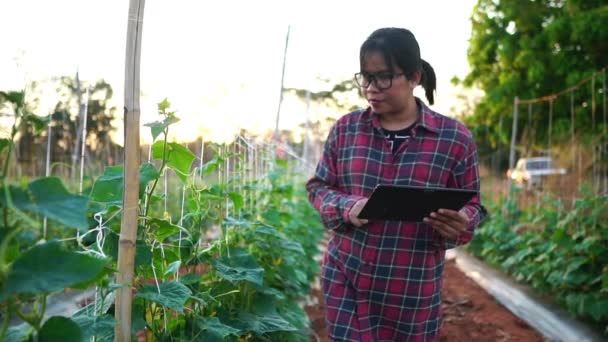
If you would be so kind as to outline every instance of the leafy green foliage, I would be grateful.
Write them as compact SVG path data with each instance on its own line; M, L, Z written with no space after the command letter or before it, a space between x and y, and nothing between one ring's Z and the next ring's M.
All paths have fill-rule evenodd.
M262 285L263 279L264 269L260 267L252 256L242 249L230 249L229 254L213 260L211 261L216 271L218 276L234 284L237 284L242 281L246 281L258 285Z
M83 339L83 335L79 325L69 318L59 316L55 316L47 320L39 332L38 341L43 342L65 341L66 342L81 342Z
M177 143L167 143L163 141L158 141L153 144L152 148L153 158L162 160L164 155L166 158L167 166L174 170L182 182L186 182L191 170L192 164L196 158L192 152L185 147Z
M296 185L285 173L291 165L283 161L277 161L265 179L251 181L245 184L237 176L212 185L201 185L198 176L209 175L224 167L227 157L237 161L241 156L219 152L194 176L191 171L195 157L185 146L167 142L168 129L177 120L166 99L158 105L162 119L149 125L155 140L152 150L158 168L152 163L140 165L139 223L135 258L136 278L134 284L112 284L108 276L115 268L119 245L119 220L110 220L120 213L124 186L123 166L110 166L95 180L88 197L70 194L56 178L42 178L19 186L6 184L4 176L0 178L0 207L4 220L0 220L0 310L6 323L18 315L27 323L0 331L0 340L80 340L113 341L116 323L112 316L114 297L113 290L131 285L136 292L132 312L132 334L145 328L156 340L221 341L226 340L309 341L308 318L299 303L310 290L310 285L318 273L318 244L324 233L319 217L307 202L303 184ZM98 288L98 302L90 304L69 318L56 317L44 322L46 297L69 287L86 287L93 284ZM78 244L41 241L40 222L43 215L60 224L85 230L93 213L102 229L96 238L78 239ZM163 208L163 198L155 192L160 177L168 167L179 176L184 194L185 212L177 219ZM206 233L209 228L222 232L218 239L210 239ZM0 149L11 151L13 139L0 143ZM32 302L34 309L24 315L25 302ZM268 191L258 191L269 180L272 188ZM78 251L83 247L90 249L86 254ZM107 256L97 258L92 252ZM37 125L34 119L28 125Z
M473 240L468 247L469 251L510 274L516 279L530 284L541 292L550 295L576 316L593 321L608 328L608 252L608 202L606 196L597 196L583 189L586 196L576 201L570 209L565 204L550 197L545 197L542 204L524 211L518 210L517 195L499 205L502 209L492 210L495 214L477 230Z
M26 189L12 186L9 189L11 202L17 209L45 216L58 222L68 227L84 230L88 229L87 210L88 199L82 196L70 194L57 177L46 177L34 181L28 184ZM4 206L9 206L9 203L3 195L0 199L0 204Z
M160 283L157 287L153 285L146 285L139 289L136 297L139 298L151 301L162 306L176 311L182 313L186 301L190 298L191 292L186 286L179 282L173 281Z
M114 331L116 322L112 316L108 315L97 316L93 314L79 317L72 317L73 321L77 323L82 331L83 339L89 339L96 336L97 341L114 341Z
M9 328L5 337L5 342L21 342L25 340L30 334L32 329L32 327L26 323L25 323Z
M103 259L63 249L59 242L48 242L33 247L21 255L13 264L8 274L6 283L2 290L2 298L15 294L28 294L33 295L41 293L50 293L64 288L78 286L96 279L103 274L104 268L108 261Z
M463 118L478 139L480 152L484 155L496 149L497 145L505 146L511 135L510 129L513 116L513 99L517 96L521 99L529 99L557 93L574 85L607 66L605 57L608 53L608 32L604 27L608 19L608 12L605 1L566 0L562 1L545 0L531 1L479 0L471 16L472 29L468 55L470 73L462 80L454 80L468 87L480 88L485 94L476 105L473 113L464 113ZM576 108L576 131L582 134L593 136L602 132L601 122L597 123L594 130L591 122L593 107L581 104L592 101L591 81L585 86L574 92L574 101ZM530 121L526 123L524 129L519 129L518 140L533 131L537 141L547 142L548 103L533 105ZM569 134L570 128L570 96L562 96L553 103L553 142ZM602 95L599 91L603 75L599 73L596 77L596 99ZM504 116L503 128L499 123Z
M230 326L222 323L217 317L199 317L195 319L195 323L197 327L201 331L201 335L199 338L200 341L224 341L225 338L229 336L238 336L240 331L240 330Z
M151 128L151 132L154 141L160 135L172 124L176 123L180 120L174 117L167 117L162 121L158 121L148 124L144 125Z
M109 166L104 169L104 174L97 179L94 184L90 194L90 199L93 201L111 204L121 204L124 186L124 169L122 165L116 166ZM155 166L148 163L140 165L140 196L143 196L146 187L150 182L159 178L159 173Z

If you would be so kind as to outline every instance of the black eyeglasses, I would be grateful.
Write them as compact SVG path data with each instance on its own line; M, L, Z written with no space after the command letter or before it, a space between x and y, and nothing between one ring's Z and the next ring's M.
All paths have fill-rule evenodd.
M379 90L386 90L392 87L392 80L397 77L404 75L404 73L400 73L380 72L375 74L360 72L354 75L355 80L358 85L363 88L367 88L373 81L374 86Z

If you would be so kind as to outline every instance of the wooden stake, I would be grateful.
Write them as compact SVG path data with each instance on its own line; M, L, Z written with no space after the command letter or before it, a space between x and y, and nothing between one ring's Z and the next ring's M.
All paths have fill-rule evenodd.
M135 250L136 242L138 218L139 184L140 149L140 136L139 132L140 120L140 106L139 102L140 88L140 68L141 42L143 22L143 15L145 0L130 0L126 50L125 75L124 129L125 135L123 212L119 244L117 283L128 285L117 289L115 316L117 323L115 330L115 341L124 342L131 342L131 320L132 306Z

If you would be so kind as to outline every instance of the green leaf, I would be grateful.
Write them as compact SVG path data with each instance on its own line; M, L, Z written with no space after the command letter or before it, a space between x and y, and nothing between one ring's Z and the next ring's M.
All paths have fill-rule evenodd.
M137 240L136 243L136 249L135 266L137 267L143 265L150 265L152 261L152 253L149 247L145 242L141 240Z
M114 334L114 329L116 322L114 318L110 315L105 315L99 316L81 316L72 318L79 326L83 334L83 340L88 340L93 337L97 337L97 341L101 339L108 340L113 340Z
M144 285L137 293L136 297L151 301L160 305L176 311L182 314L186 302L191 295L191 291L182 283L175 281L170 281L159 284L160 294L156 286L152 285Z
M244 200L243 201L243 197L240 193L236 192L230 192L229 194L228 192L229 199L230 198L234 205L234 209L235 211L239 211L243 206Z
M291 324L300 330L305 329L309 326L310 322L307 313L294 301L287 301L286 303L278 307L277 309L282 317L283 317Z
M33 114L29 114L29 115L24 116L24 120L32 126L36 135L46 128L51 119L50 115L45 117L41 117Z
M0 153L2 153L5 148L9 147L12 143L10 139L5 138L1 138L0 141Z
M116 166L109 166L105 168L103 175L96 180L89 196L92 201L118 205L122 205L122 201L124 186L123 187L124 173L124 169L122 165L118 165ZM146 187L150 182L160 177L160 175L154 165L147 163L140 165L140 197L143 195Z
M118 165L116 166L109 166L104 169L104 174L97 179L94 184L89 198L93 201L109 203L121 204L123 192L123 180L124 174L122 165Z
M25 93L24 91L10 91L8 92L0 92L0 95L6 99L6 101L7 101L16 106L19 107L24 103Z
M287 160L280 159L276 158L275 161L277 165L278 166L283 169L286 169L288 166Z
M284 300L286 298L286 294L283 292L273 287L267 286L261 285L263 286L256 286L255 289L259 294L263 295L268 298L273 302L280 301Z
M54 241L35 246L23 253L12 265L1 297L5 297L14 294L30 294L47 293L73 287L98 278L103 272L108 260L98 258L88 255L62 249L59 243Z
M216 157L203 165L202 170L203 173L205 174L209 174L213 172L218 168L219 164L219 163Z
M567 274L574 271L579 269L582 266L589 262L588 258L582 257L578 257L571 259L569 263L566 272L566 274Z
M185 147L177 143L166 143L167 154L166 159L167 166L174 170L182 182L186 184L187 178L190 173L193 162L196 158L192 152ZM152 145L153 159L162 160L165 143L164 141L158 141Z
M247 228L251 227L254 222L251 221L246 219L239 219L229 216L224 218L224 224L227 226L232 226L247 227Z
M167 110L170 106L170 103L166 97L164 100L159 103L158 104L158 110L159 112L163 112Z
M59 316L55 316L47 320L39 332L38 341L43 342L55 342L59 341L66 342L79 342L83 341L83 334L78 324L69 318Z
M57 222L69 227L85 230L88 228L87 209L88 200L85 196L74 195L68 192L61 182L60 178L52 177L40 178L28 184L26 189L12 186L9 187L13 204L17 209L45 216ZM7 206L5 196L0 196L0 203Z
M205 275L201 275L190 273L184 275L179 278L179 281L185 285L190 285L195 284L200 282L204 276Z
M589 304L588 310L588 313L595 321L600 322L604 320L608 319L608 299L601 299L593 301Z
M238 284L242 281L247 281L261 286L263 282L264 269L260 267L252 256L242 249L230 249L230 257L223 255L222 257L212 260L212 264L219 276L224 279L234 284Z
M87 208L88 198L82 196L70 194L61 182L59 178L51 177L47 178L41 178L32 182L28 185L28 189L36 205L37 212L50 218L67 226L74 227L84 230L88 229Z
M80 309L73 314L71 318L76 321L84 317L91 316L96 316L99 314L103 314L107 313L110 308L114 303L115 296L114 291L105 297L103 301L103 307L98 303L93 302ZM111 285L109 287L116 286L116 284Z
M151 228L150 232L154 239L160 242L162 242L169 237L180 232L180 227L171 223L168 220L153 218L148 221Z
M22 323L21 325L15 326L9 328L4 338L4 342L21 342L27 339L33 329L33 327L26 323Z
M167 270L164 274L165 276L168 275L175 274L178 272L181 265L181 261L179 259L178 261L172 262L169 266Z
M145 307L143 303L139 301L134 301L131 315L132 317L132 324L131 331L133 336L138 332L145 329L147 324L145 320L146 316L146 312Z
M280 247L281 251L288 251L296 253L301 255L305 254L304 250L302 246L299 242L289 239L285 234L280 232L276 229L272 227L268 226L262 226L258 227L251 231L252 235L251 239L254 240L266 242L275 240L278 240L278 244Z
M216 317L197 317L195 321L196 326L202 331L199 340L202 341L209 341L213 342L216 341L220 342L225 341L225 338L232 335L238 336L240 330L231 326L227 325L223 323Z
M282 317L276 312L269 312L261 315L245 312L239 312L238 318L239 326L244 330L248 330L260 335L273 332L278 332L282 331L286 332L293 331L297 331L297 328L295 327Z
M166 128L175 123L179 122L179 119L173 116L169 116L162 121L157 121L143 125L151 128L151 132L153 139L153 141L156 140L159 135L163 133Z
M200 303L205 306L210 304L209 303L217 302L217 300L210 294L211 290L210 289L206 290L206 291L197 293L196 296L192 296L190 297L191 299Z
M140 196L144 194L147 185L151 182L159 178L160 174L154 165L149 163L145 163L140 166Z

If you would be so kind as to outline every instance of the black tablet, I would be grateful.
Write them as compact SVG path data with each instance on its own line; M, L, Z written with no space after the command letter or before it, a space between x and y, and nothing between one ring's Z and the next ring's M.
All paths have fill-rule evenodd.
M392 220L401 221L420 222L432 212L442 208L446 209L459 210L478 193L477 191L471 190L448 188L425 187L393 185L377 185L365 206L360 213L358 217L362 219L375 220Z

